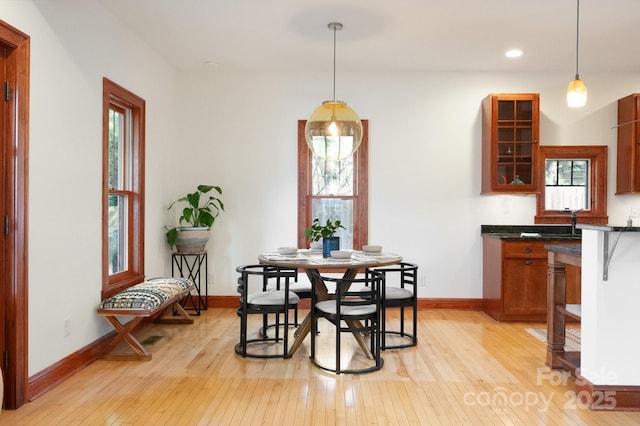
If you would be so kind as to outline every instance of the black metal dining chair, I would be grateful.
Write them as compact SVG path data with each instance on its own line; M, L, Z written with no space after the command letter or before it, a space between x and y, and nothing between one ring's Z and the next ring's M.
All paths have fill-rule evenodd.
M371 372L379 370L383 364L381 353L380 330L380 315L381 309L380 288L383 276L374 272L365 275L361 278L338 278L322 276L317 272L313 272L312 276L314 280L320 280L335 287L335 293L330 300L318 300L316 294L312 293L311 340L311 359L314 364L322 369L340 374L345 373L355 374ZM318 334L318 320L324 318L335 327L335 356L318 354L318 339L323 339L322 346L326 347L333 333L326 333ZM351 334L354 338L347 344L345 334Z
M368 274L382 274L381 297L382 301L381 328L381 346L383 350L405 348L417 345L417 310L418 266L411 263L403 262L398 265L369 269ZM387 318L387 311L393 308L399 308L399 325L389 329L390 322ZM387 343L393 338L394 343ZM411 317L411 323L407 323Z
M235 347L235 352L244 357L265 358L288 358L288 327L281 326L289 324L289 318L290 310L296 307L301 299L289 289L290 282L294 280L297 273L294 269L285 269L277 267L264 265L243 265L235 268L239 274L237 290L240 295L240 304L237 313L241 320L240 329L240 341ZM261 321L262 327L256 331L257 337L250 338L248 334L249 315L262 315ZM266 331L269 327L269 315L275 316L273 325L274 337L269 337Z
M312 287L310 282L304 276L301 280L298 275L297 269L291 268L281 268L281 270L290 271L295 272L295 279L290 283L289 290L296 294L301 299L311 299ZM292 308L294 315L293 321L289 323L290 328L299 326L299 313L297 305ZM277 282L269 285L268 289L280 289ZM266 329L260 331L263 332L269 328L275 327L275 324L268 324Z

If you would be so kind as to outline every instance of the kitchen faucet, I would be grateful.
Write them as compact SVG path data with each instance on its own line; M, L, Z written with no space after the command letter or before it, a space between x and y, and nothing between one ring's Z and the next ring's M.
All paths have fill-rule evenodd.
M583 210L585 209L581 209L570 211L569 209L565 209L566 212L570 212L571 214L571 234L572 236L576 235L577 213Z

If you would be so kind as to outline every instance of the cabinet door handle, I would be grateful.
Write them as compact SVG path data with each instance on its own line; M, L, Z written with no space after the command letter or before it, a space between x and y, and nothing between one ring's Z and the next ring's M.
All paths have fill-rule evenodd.
M532 264L532 260L528 259L527 258L524 262L525 265L530 265Z
M530 248L525 248L524 251L524 253L531 253L532 251L532 249Z

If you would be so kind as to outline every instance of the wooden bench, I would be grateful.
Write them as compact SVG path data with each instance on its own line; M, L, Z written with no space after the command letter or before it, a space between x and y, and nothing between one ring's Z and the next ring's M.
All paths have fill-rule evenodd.
M113 325L117 333L115 337L107 346L99 358L115 360L151 360L151 355L144 347L132 334L133 329L145 318L155 318L154 323L183 324L193 324L194 320L180 304L181 300L195 288L194 284L190 279L169 277L167 278L154 278L128 288L102 301L97 310L97 314L102 316ZM134 352L122 353L111 353L124 340ZM128 323L122 323L118 317L133 317Z

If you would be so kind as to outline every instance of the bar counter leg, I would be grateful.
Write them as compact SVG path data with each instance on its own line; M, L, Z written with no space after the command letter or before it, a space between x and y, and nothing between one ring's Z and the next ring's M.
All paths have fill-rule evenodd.
M547 346L546 365L553 369L564 368L561 358L564 354L566 316L555 308L558 306L566 306L566 268L564 263L557 262L555 258L555 253L549 251L548 256L547 297Z

